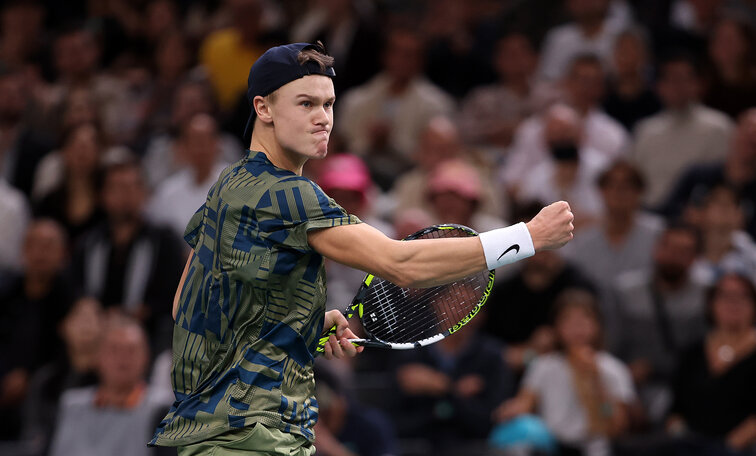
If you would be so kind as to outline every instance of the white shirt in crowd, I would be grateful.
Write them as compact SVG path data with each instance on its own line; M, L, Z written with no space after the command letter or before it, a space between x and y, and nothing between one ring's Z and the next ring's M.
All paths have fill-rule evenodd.
M219 162L203 182L196 182L194 170L187 168L183 169L167 179L158 186L147 207L147 217L156 224L168 226L181 238L183 238L186 227L193 214L206 202L207 193L227 164Z
M651 207L661 204L668 195L672 187L687 168L695 164L708 163L723 160L728 150L733 124L728 115L696 103L688 109L681 111L666 110L639 122L636 130L633 160L646 178L645 203Z
M502 171L502 178L506 186L517 186L527 174L539 164L550 159L550 152L544 138L544 122L541 116L537 115L529 118L520 125L517 130ZM591 110L583 120L583 141L581 149L590 148L606 158L607 162L626 154L629 147L629 137L623 126L600 110Z
M350 151L359 155L364 155L370 147L370 129L375 122L388 122L390 130L388 141L391 148L410 159L416 147L419 136L426 127L429 120L439 115L450 115L456 106L454 100L442 90L424 78L415 78L400 96L391 95L389 88L389 77L379 74L365 84L349 90L340 102L340 111L337 122L339 130L346 140Z
M523 381L523 388L535 393L538 399L539 416L543 419L547 427L560 441L582 447L591 455L598 453L590 450L606 447L589 435L588 416L579 399L573 379L572 369L562 353L553 353L537 357L527 369ZM600 352L595 355L602 386L609 398L627 404L635 401L636 395L629 370L621 361L606 352Z
M11 270L15 271L21 269L21 249L30 214L27 202L24 195L6 182L3 178L0 178L0 233L2 233L2 242L0 242L0 271L5 270Z

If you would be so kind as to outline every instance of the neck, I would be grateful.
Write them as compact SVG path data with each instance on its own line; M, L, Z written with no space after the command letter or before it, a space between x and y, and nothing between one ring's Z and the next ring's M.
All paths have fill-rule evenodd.
M607 218L605 224L605 231L611 242L620 241L626 237L628 233L632 230L634 218L634 213L616 213Z
M585 21L579 24L579 26L585 36L589 38L592 38L596 36L601 32L603 24L603 20L592 20L590 21Z
M408 87L410 83L411 79L395 78L391 78L389 85L389 93L394 96L402 94Z
M723 256L732 248L731 233L724 233L716 232L714 233L710 233L705 237L704 244L704 257L711 261L716 263L720 261Z
M714 337L721 342L727 344L734 345L752 334L754 330L750 325L739 325L737 326L721 327L714 330L713 333Z
M504 85L510 90L515 93L521 96L527 96L530 91L530 85L529 81L527 77L515 77L506 81Z
M49 292L52 287L53 278L40 274L27 274L24 281L24 290L27 297L33 299L39 299L45 296Z
M97 350L84 351L80 350L69 350L68 353L69 361L74 370L80 373L92 371L96 364L97 356Z
M111 223L111 234L113 242L116 246L123 246L127 244L135 237L136 233L140 226L140 222L137 220L133 220L123 221L123 220L116 223Z
M258 122L255 128L250 146L250 150L263 152L276 167L290 171L301 176L303 167L307 160L293 156L283 149L275 138L271 127Z
M629 97L641 93L644 87L644 82L640 75L635 72L628 72L617 76L616 82L616 89L618 94Z
M200 167L194 169L194 180L197 185L201 184L207 180L210 176L212 167Z
M688 279L687 275L682 275L678 280L673 280L665 279L657 275L654 281L655 286L658 291L663 292L672 292L678 290L684 286Z

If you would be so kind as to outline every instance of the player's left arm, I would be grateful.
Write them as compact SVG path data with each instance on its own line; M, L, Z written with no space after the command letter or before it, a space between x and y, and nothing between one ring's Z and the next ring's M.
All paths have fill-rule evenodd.
M175 294L173 302L172 315L175 321L180 301L180 297L184 284L190 265L194 255L194 251L192 251L188 257L181 277Z

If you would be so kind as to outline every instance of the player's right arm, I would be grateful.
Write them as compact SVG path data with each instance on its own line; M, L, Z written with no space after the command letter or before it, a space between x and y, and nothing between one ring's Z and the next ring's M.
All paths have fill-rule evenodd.
M414 240L407 242L392 240L376 229L366 224L357 224L314 230L308 232L308 242L319 253L337 262L374 274L402 287L428 287L455 281L488 268L491 262L486 259L492 255L486 250L478 237ZM535 251L559 248L572 238L573 216L567 202L557 202L546 207L526 225ZM510 245L503 241L500 245Z

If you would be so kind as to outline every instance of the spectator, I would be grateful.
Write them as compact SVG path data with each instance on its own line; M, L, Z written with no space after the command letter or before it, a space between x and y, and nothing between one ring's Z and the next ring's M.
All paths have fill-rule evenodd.
M503 347L497 342L483 335L478 328L480 321L474 318L461 330L435 344L414 350L401 352L396 356L395 378L397 383L397 390L394 420L400 436L426 439L429 446L427 454L451 455L467 452L488 435L493 424L491 416L494 407L512 394L514 385L512 373L503 362L500 354Z
M675 399L667 426L668 431L679 437L675 443L677 453L694 456L715 454L746 455L752 454L756 440L756 404L752 387L756 379L756 290L750 279L736 274L726 274L719 279L709 295L707 305L711 325L705 337L685 351L681 358L674 385Z
M349 154L339 154L327 158L315 180L321 188L350 214L357 216L361 220L380 230L389 237L394 237L393 228L388 224L377 217L373 211L373 204L377 197L375 188L366 165L359 157ZM328 289L326 306L328 310L337 309L342 310L351 302L358 290L366 272L349 267L326 258L327 284Z
M390 456L399 454L399 446L392 423L384 413L376 409L366 407L349 395L341 379L324 367L316 370L316 394L319 410L319 418L314 430L317 436L315 447L319 456Z
M427 185L424 192L432 208L432 214L435 218L435 223L451 223L468 226L480 232L487 231L506 224L503 220L486 214L479 209L483 194L482 185L478 170L461 160L447 160L435 167L428 178Z
M0 176L9 184L22 192L28 197L31 193L36 167L42 158L50 149L50 144L44 134L39 134L33 131L24 120L24 114L31 104L31 99L25 79L26 75L19 69L0 67Z
M497 419L503 421L525 414L538 413L559 443L561 455L584 455L589 456L610 454L609 440L620 436L628 430L630 422L630 409L637 400L629 371L623 363L604 350L602 344L602 326L595 296L585 290L566 290L556 299L554 315L554 327L559 350L536 358L528 368L517 396L501 404L494 412Z
M164 33L156 44L153 55L154 77L152 82L150 98L147 104L145 117L144 134L161 133L171 130L171 104L177 90L181 86L188 74L192 77L196 70L190 70L190 66L194 63L194 56L187 38L181 31L176 30Z
M563 254L588 276L591 281L599 287L599 301L604 319L603 324L607 335L618 334L620 324L612 305L612 285L622 273L651 267L653 249L657 239L663 228L662 220L652 215L641 212L641 200L644 189L643 177L635 166L621 159L614 162L598 176L597 183L603 202L603 217L598 225L587 228L576 235L574 240L563 249Z
M261 30L261 17L263 13L263 6L260 0L225 0L223 6L227 9L232 22L230 26L210 33L204 40L199 51L199 60L206 70L222 112L232 109L238 98L246 91L249 68L255 60L261 56L265 49L259 42L259 37Z
M479 27L488 18L480 13L481 5L473 2L461 2L453 0L441 0L428 3L419 26L427 42L425 73L432 82L457 99L464 97L472 87L484 84L489 84L496 78L489 63L490 45L478 39Z
M703 101L707 106L725 113L735 120L746 109L756 106L756 65L754 61L756 44L752 25L742 20L733 18L725 18L719 20L709 36L708 55L710 64L707 75Z
M618 35L613 45L612 54L612 68L610 75L608 92L603 102L603 107L608 114L617 120L629 131L633 130L638 121L655 114L662 108L659 98L650 86L649 80L650 74L648 48L645 37L639 29L628 29Z
M34 214L38 217L48 217L54 219L63 226L71 240L75 242L79 235L101 222L104 216L98 202L97 175L105 146L102 134L95 124L83 123L72 127L64 133L61 143L60 152L53 152L44 159L40 168L51 162L50 171L56 163L58 171L54 176L51 172L47 177L51 179L43 186L50 187L50 191L44 195L36 205ZM42 182L38 179L34 185Z
M488 173L484 167L477 163L475 157L463 144L460 137L460 128L447 117L443 116L437 116L430 120L422 131L417 148L414 153L415 167L397 178L391 190L391 197L396 204L395 210L400 211L412 208L419 208L432 213L432 208L422 190L427 187L428 177L435 167L447 160L463 160L476 167L481 181L482 198L480 206L481 211L490 216L499 217L503 212L502 208L505 204L488 177Z
M629 138L627 133L621 125L601 110L600 105L604 89L604 73L599 61L592 55L582 55L575 58L563 82L566 103L577 113L579 128L579 148L590 148L606 161L625 155L627 151ZM549 109L544 113L533 116L524 121L515 132L515 136L502 172L502 178L510 191L515 191L528 172L538 164L546 161L550 155L549 142L562 133L547 130L546 125L553 112Z
M0 230L3 234L3 241L0 245L0 290L4 289L3 284L8 279L8 275L21 269L21 248L29 219L29 209L26 197L19 191L9 185L4 179L0 177Z
M26 396L29 378L35 369L53 360L58 354L59 340L56 328L71 304L72 295L68 282L63 275L67 254L66 235L56 222L48 220L38 220L30 224L25 236L22 249L23 272L0 297L0 385L0 440L14 439L19 437L21 405Z
M170 227L179 238L183 238L184 232L191 216L202 206L206 199L208 191L227 164L221 160L220 137L215 119L207 114L197 114L186 123L179 139L186 167L165 180L156 189L148 205L147 212L148 217L153 223Z
M460 129L466 142L479 147L493 148L502 154L511 142L516 128L522 120L533 114L556 94L551 94L548 85L534 83L534 77L538 56L530 40L525 34L518 32L509 32L497 41L492 63L498 77L496 83L475 88L463 99L461 112L459 116Z
M170 405L172 398L146 387L145 378L149 363L149 344L146 333L136 321L115 314L107 323L98 356L97 369L99 380L96 386L72 389L64 393L62 397L50 453L51 456L120 454L126 456L146 455L150 453L146 444L154 427Z
M130 113L123 113L122 107L128 105L128 91L123 81L100 71L101 42L92 30L82 25L73 25L62 30L55 39L53 45L53 61L57 76L53 85L48 88L45 101L52 115L56 114L53 108L60 105L73 90L84 88L91 91L99 108L103 130L108 137L119 138L122 118L130 117Z
M607 158L600 152L586 144L581 133L582 124L579 115L571 108L564 105L554 105L544 114L543 137L549 156L535 165L520 176L518 185L511 189L514 193L516 202L522 203L532 201L538 201L546 204L560 200L569 201L576 217L575 222L576 230L595 223L601 215L601 202L599 193L595 186L595 178L607 166Z
M148 144L143 164L150 188L155 188L167 178L186 166L184 145L179 139L180 133L185 126L195 115L203 113L211 115L215 114L213 97L209 87L203 82L188 80L176 88L172 103L170 130L157 132ZM240 150L244 149L237 139L225 133L220 133L221 160L231 163L241 159Z
M716 163L690 166L677 182L662 208L662 213L669 218L682 216L689 208L699 205L701 196L708 193L708 189L723 182L739 191L744 208L745 222L745 228L752 237L756 237L756 109L749 109L738 118L738 124L729 144L729 150L724 160Z
M703 106L699 103L700 89L700 81L697 66L691 59L682 55L667 58L660 66L660 77L657 85L657 89L664 105L663 111L640 122L637 127L633 155L633 159L645 176L648 186L645 201L647 207L656 208L661 204L670 191L673 184L680 176L683 168L692 164L707 163L722 159L726 153L726 145L732 130L732 123L726 115Z
M502 280L498 280L485 307L485 331L506 344L504 356L509 366L520 372L537 354L547 352L554 348L554 340L549 318L553 311L554 299L566 288L581 288L593 291L594 285L574 266L554 251L543 251L523 261L521 269L512 272ZM541 204L531 204L517 208L513 222L529 220L538 210Z
M43 366L34 373L30 380L28 395L23 407L24 411L22 437L33 449L35 454L47 454L54 429L60 395L68 389L93 385L98 381L95 372L97 361L97 356L103 334L104 315L100 303L91 298L80 298L72 306L60 324L59 331L65 346L65 351L53 361Z
M702 235L702 253L692 267L692 273L698 281L707 285L713 285L721 274L727 272L737 272L756 281L756 245L751 237L742 231L744 216L739 196L736 190L729 186L723 184L713 186L705 197L700 212L699 222Z
M621 325L617 339L616 354L627 363L651 424L656 426L663 419L670 403L670 383L679 351L702 336L705 328L704 307L704 286L694 281L690 270L700 250L698 233L692 226L673 224L666 228L654 247L652 269L623 273L616 282L616 309Z
M421 38L412 30L395 28L388 32L385 47L382 53L382 71L366 83L355 87L344 95L337 115L339 124L350 151L365 158L370 168L380 175L397 175L409 166L412 152L416 149L420 135L430 119L438 115L450 114L454 108L454 101L440 89L429 82L422 76L424 44ZM372 163L378 161L377 166Z
M36 63L40 61L44 45L43 32L46 9L38 2L10 1L5 3L0 14L0 60L6 64L19 67L31 63Z
M83 234L74 256L74 271L77 285L83 294L97 298L105 307L120 307L124 312L138 317L146 326L151 335L151 340L159 350L169 343L168 332L172 326L171 310L170 306L181 274L185 253L178 239L169 230L156 227L143 217L147 191L142 172L137 162L128 160L109 164L103 171L101 196L107 221Z
M599 56L605 68L609 68L613 44L616 37L627 24L622 21L611 20L609 14L610 0L567 0L567 8L574 21L564 25L556 27L549 31L544 41L541 53L541 62L539 72L541 78L550 81L556 81L564 77L572 60L577 56L584 53L591 53Z
M352 87L363 84L380 70L379 62L373 57L376 50L380 48L382 39L379 26L374 17L374 8L370 3L357 0L328 0L312 3L310 8L294 25L291 32L292 42L315 42L319 40L326 44L330 55L335 58L334 69L338 77L334 79L335 92L338 97Z

